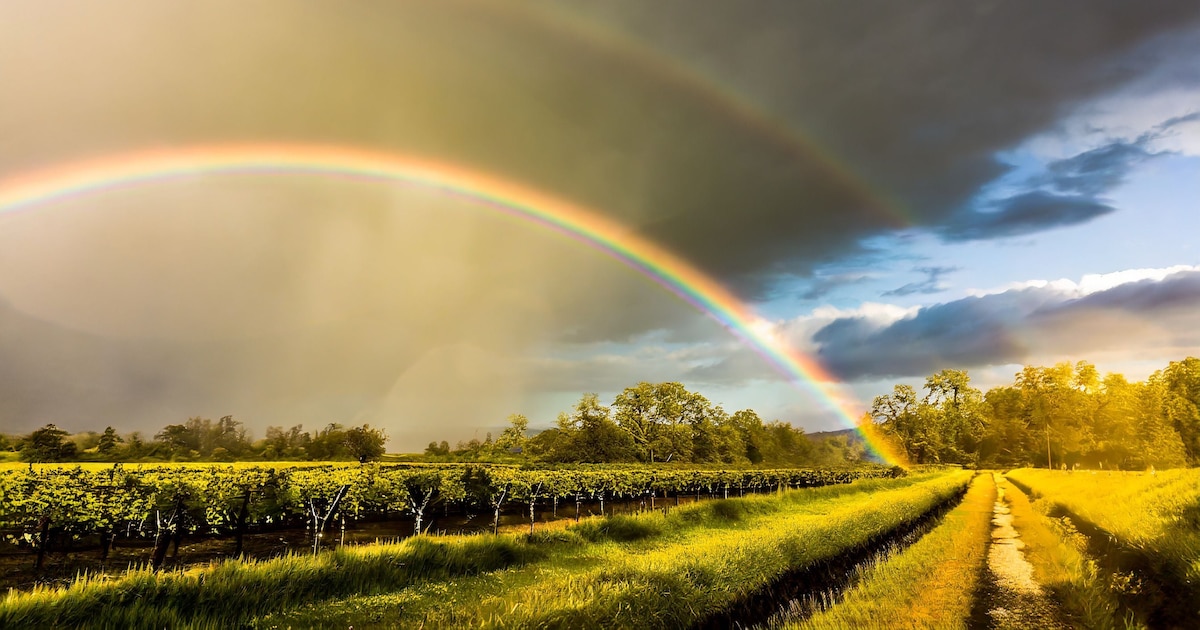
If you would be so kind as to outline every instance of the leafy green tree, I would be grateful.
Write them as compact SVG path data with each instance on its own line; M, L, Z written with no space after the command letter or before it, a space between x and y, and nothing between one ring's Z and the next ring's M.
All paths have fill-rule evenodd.
M1166 417L1180 438L1190 465L1200 465L1200 358L1189 357L1181 361L1173 361L1163 370L1151 378L1161 382L1163 389L1163 408Z
M559 439L555 441L550 457L553 461L592 463L621 462L633 461L636 454L635 445L630 435L615 424L610 417L610 409L600 404L597 394L585 394L577 404L571 414L559 414L558 426Z
M328 461L344 459L348 457L345 446L345 429L340 423L331 423L312 436L308 449L309 459L316 461Z
M970 386L970 378L965 370L942 370L926 379L924 387L927 393L923 402L928 408L924 413L936 418L937 442L937 461L952 463L971 464L975 463L984 431L984 422L982 414L983 394L977 389Z
M120 445L124 440L117 433L112 426L108 426L101 435L97 447L97 452L106 457L113 457L117 455Z
M431 441L427 446L424 452L426 456L435 457L448 457L450 454L450 448L447 442L443 441L440 443L436 441Z
M936 427L923 421L920 412L921 403L914 388L908 385L894 385L892 393L875 397L869 414L883 432L895 438L904 448L907 459L914 463L929 463L935 460L938 448L931 438L931 434L936 431Z
M199 436L187 425L179 424L171 424L166 426L154 436L154 440L164 450L166 455L171 458L193 452L199 454L200 442Z
M718 412L707 399L700 394L688 391L682 384L675 382L654 384L643 382L635 386L627 388L617 396L613 403L614 419L617 425L628 434L634 443L637 457L642 461L717 461L719 453L715 436L717 419L724 412Z
M53 424L48 424L43 427L34 431L26 438L21 453L21 460L32 462L56 462L69 461L75 458L77 449L74 443L66 439L68 433Z
M736 411L730 417L727 424L736 432L741 443L740 456L753 465L763 463L765 457L764 452L769 450L768 445L769 437L763 422L756 412L750 409Z
M1161 373L1155 373L1140 389L1140 399L1134 422L1136 438L1133 461L1134 466L1141 468L1153 467L1162 468L1181 467L1187 465L1188 458L1186 446L1181 437L1172 424L1169 412L1165 412L1170 396L1169 387Z
M383 430L371 428L367 423L359 427L353 427L345 431L343 441L346 453L351 457L360 462L374 461L380 458L385 452L386 434Z
M269 426L266 431L264 439L259 448L264 459L271 460L283 460L306 459L308 455L308 447L311 443L311 435L303 430L302 425L295 425L286 430L281 426Z
M526 434L528 429L529 421L526 416L519 414L513 414L508 417L510 426L504 429L496 442L496 447L505 453L524 452L527 441Z
M1102 380L1099 392L1094 395L1095 405L1092 427L1093 447L1088 463L1099 467L1112 469L1126 466L1134 454L1133 447L1137 438L1134 420L1137 416L1142 384L1129 382L1122 374L1108 374Z

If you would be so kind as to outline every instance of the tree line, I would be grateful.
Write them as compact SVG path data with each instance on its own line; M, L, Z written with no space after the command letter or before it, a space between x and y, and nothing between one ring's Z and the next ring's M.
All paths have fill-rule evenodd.
M642 382L624 390L606 407L595 393L584 394L571 410L559 414L555 426L529 436L529 419L517 413L508 418L509 425L494 440L490 433L483 442L477 439L460 442L452 449L447 441L429 443L424 454L427 460L438 461L532 461L551 463L670 463L786 466L832 465L859 462L867 458L861 442L840 435L813 441L800 429L779 421L764 422L755 411L748 409L730 413L677 382L652 383Z
M1189 357L1155 372L1145 380L1132 382L1119 372L1102 375L1087 361L1061 363L1048 367L1027 366L1017 373L1012 384L995 387L985 393L971 386L967 371L945 369L927 378L921 392L908 385L896 385L890 394L876 397L865 421L873 422L902 448L913 463L956 463L985 466L1029 466L1140 469L1200 466L1200 359Z
M314 432L305 431L301 425L290 427L272 426L267 428L265 439L253 440L243 423L229 415L216 420L194 417L181 424L170 424L147 440L140 431L121 435L111 426L98 433L93 431L71 434L51 423L24 436L0 435L0 451L16 452L23 462L59 462L82 461L126 462L285 460L331 461L346 460L369 461L384 455L385 433L366 424L356 427L347 427L334 423Z

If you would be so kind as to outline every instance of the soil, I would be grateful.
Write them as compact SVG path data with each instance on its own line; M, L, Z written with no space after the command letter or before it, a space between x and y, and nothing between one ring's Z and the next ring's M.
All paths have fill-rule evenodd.
M1019 532L1012 525L1013 519L1005 497L1006 479L993 472L997 487L997 497L994 507L992 541L989 549L982 601L986 627L996 630L1024 630L1030 628L1066 630L1069 626L1062 622L1057 607L1034 577L1032 566L1025 557Z

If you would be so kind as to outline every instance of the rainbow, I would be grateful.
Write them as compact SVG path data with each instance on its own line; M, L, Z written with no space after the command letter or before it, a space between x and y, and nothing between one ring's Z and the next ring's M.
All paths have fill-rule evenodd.
M127 187L209 174L306 174L343 177L416 186L466 199L509 216L542 226L593 248L623 263L714 319L794 383L813 392L849 426L859 428L871 449L888 462L903 465L904 457L867 422L860 423L856 401L841 392L836 380L818 362L792 349L774 335L772 326L719 283L671 252L598 213L510 181L459 166L411 156L338 146L298 144L235 144L162 149L117 154L0 178L0 216L76 197Z

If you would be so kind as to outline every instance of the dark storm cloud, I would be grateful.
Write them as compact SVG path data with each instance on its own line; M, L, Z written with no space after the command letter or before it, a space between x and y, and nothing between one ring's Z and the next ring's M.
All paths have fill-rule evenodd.
M1200 272L1186 270L1161 279L1130 282L1083 296L1052 286L1018 289L996 294L967 298L922 308L915 315L883 325L861 318L840 318L822 328L813 336L821 362L844 379L861 379L871 377L917 377L948 367L974 367L1026 362L1040 357L1090 353L1116 349L1135 352L1188 347L1200 342L1200 334L1195 325L1195 314L1200 306Z
M680 238L695 243L684 250L722 272L751 272L770 265L800 267L850 247L854 239L880 231L888 218L944 231L956 238L1000 237L1086 221L1107 210L1096 200L1015 195L996 217L969 214L981 188L1010 170L994 156L1055 125L1075 106L1165 66L1187 69L1195 62L1193 53L1175 55L1177 48L1195 43L1199 6L1165 1L1132 5L1122 2L1077 0L1036 7L1017 2L886 2L827 3L772 1L735 3L687 0L647 3L632 1L572 4L577 11L616 26L712 77L810 139L874 193L873 214L846 213L855 208L816 190L760 197L737 204L738 234L727 246L712 247L712 238L727 238L729 214L697 200L681 233L670 222L654 229L655 236L677 243ZM1193 80L1192 72L1168 73L1175 80ZM790 167L803 173L812 167L800 161ZM724 201L704 187L704 198Z
M1200 301L1200 272L1179 272L1159 281L1149 279L1125 283L1104 291L1100 291L1054 307L1044 308L1034 315L1041 317L1062 316L1080 316L1091 312L1110 311L1150 316L1195 308Z
M1029 235L1054 228L1081 224L1114 211L1112 206L1085 195L1064 195L1041 191L1032 191L997 201L987 210L970 209L961 213L939 230L943 238L949 241L969 241Z
M1083 221L1108 209L1075 197L1015 197L991 214L960 218L983 186L1009 171L993 156L1052 126L1074 106L1128 84L1149 69L1195 61L1172 53L1200 14L1199 3L1070 1L1035 7L1013 2L730 3L722 0L580 3L561 20L514 3L412 2L343 3L243 2L168 3L139 0L71 4L12 0L0 21L0 174L133 148L250 140L323 142L410 153L463 164L565 197L636 228L749 297L771 296L775 279L810 276L818 265L862 249L862 239L904 226L946 231L963 239L1003 236ZM243 413L277 422L337 420L371 408L389 422L436 421L450 427L471 411L435 401L488 399L488 384L521 349L542 344L636 339L651 330L671 330L694 340L725 333L609 258L527 227L429 217L418 225L392 223L445 201L380 199L336 185L306 187L290 182L232 184L197 180L194 185L82 199L74 215L32 214L2 224L0 294L13 301L3 342L0 422L26 430L42 419L160 425L193 414ZM456 366L478 355L498 366L460 387ZM646 55L619 42L626 36L658 50ZM152 210L192 222L151 224ZM429 405L398 401L425 391ZM78 227L89 213L104 218ZM687 370L716 364L687 361Z
M814 264L848 252L861 238L904 224L935 227L955 218L984 184L1007 171L993 155L1054 124L1067 109L1165 63L1191 63L1170 58L1175 35L1195 24L1200 4L1067 1L1035 9L1013 2L733 3L689 0L657 3L627 2L579 5L562 20L539 18L541 9L504 9L502 4L424 3L354 5L210 3L190 8L132 1L64 16L44 3L19 4L10 10L3 63L8 91L23 96L0 107L0 165L9 168L125 146L233 138L288 138L366 144L458 159L574 198L631 223L753 297L780 273L808 273ZM754 123L721 102L720 90L764 110L792 133ZM621 31L660 50L661 60L630 52L618 42L580 34L590 29ZM711 75L721 87L707 91L678 77L689 72Z
M1144 142L1117 142L1088 151L1072 157L1052 162L1047 165L1048 177L1046 182L1060 191L1092 196L1098 196L1115 188L1124 182L1131 170L1139 164L1157 155L1144 149Z
M884 292L881 296L905 296L915 294L934 294L947 290L941 281L941 277L960 269L954 266L933 266L931 267L918 267L913 270L927 275L926 279L918 282L909 283L895 289Z

